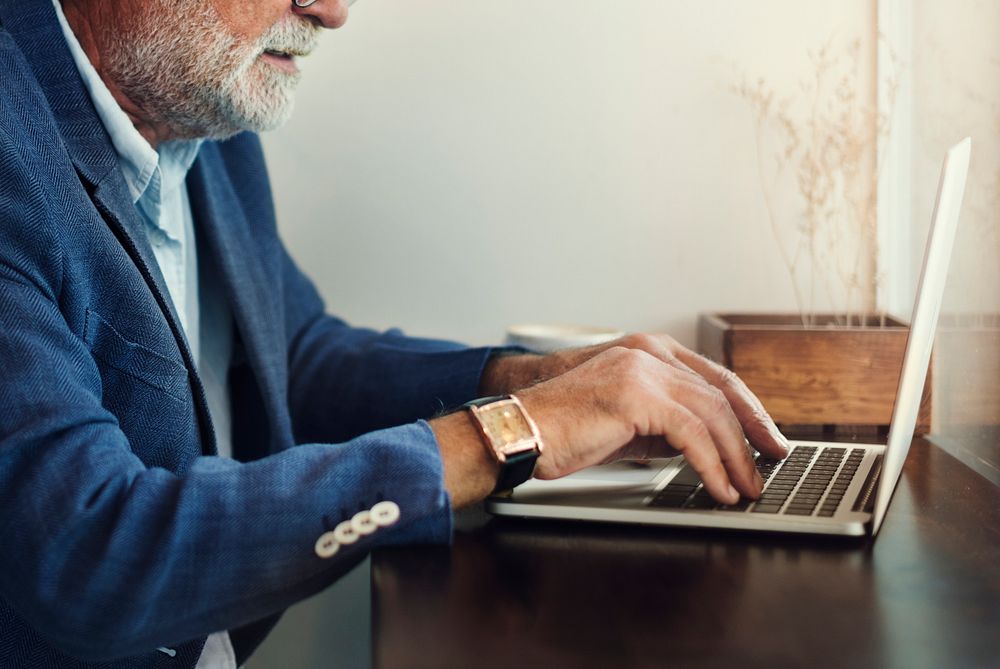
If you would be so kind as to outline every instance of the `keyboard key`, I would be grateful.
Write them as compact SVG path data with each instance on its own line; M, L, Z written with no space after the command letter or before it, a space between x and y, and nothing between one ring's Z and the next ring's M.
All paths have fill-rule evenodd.
M699 492L692 497L683 507L687 508L705 510L716 508L717 503L703 487Z
M649 505L657 507L677 508L681 508L689 496L685 494L681 495L677 494L667 494L661 493L652 500Z
M816 507L816 503L793 502L789 504L786 510L790 510L795 509L800 510L805 509L810 511Z
M758 503L752 511L759 513L765 513L776 514L780 509L782 505L763 505Z
M725 505L719 506L717 510L728 511L746 511L750 504L752 500L744 499L735 505Z

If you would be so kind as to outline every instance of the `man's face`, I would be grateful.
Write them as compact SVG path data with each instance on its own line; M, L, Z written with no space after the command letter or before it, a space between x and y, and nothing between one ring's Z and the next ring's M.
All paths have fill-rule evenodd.
M105 61L106 73L132 102L169 128L173 137L202 137L223 138L245 130L264 131L280 126L291 113L295 87L301 77L293 57L307 55L315 48L322 27L339 27L347 20L346 0L321 0L307 10L294 9L290 0L147 0L136 7L107 38Z

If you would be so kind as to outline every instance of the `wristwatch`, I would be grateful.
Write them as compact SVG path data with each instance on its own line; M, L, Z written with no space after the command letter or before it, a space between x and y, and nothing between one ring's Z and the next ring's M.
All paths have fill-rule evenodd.
M465 404L471 418L476 425L488 449L500 464L500 472L494 493L511 490L516 486L531 478L539 455L544 449L537 426L528 414L519 399L513 395L480 398Z

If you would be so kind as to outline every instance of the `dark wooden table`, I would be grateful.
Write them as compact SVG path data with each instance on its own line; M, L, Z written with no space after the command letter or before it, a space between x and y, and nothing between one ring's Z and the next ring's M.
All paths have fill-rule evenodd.
M460 513L454 546L396 548L377 551L372 560L372 663L378 668L555 667L1000 667L1000 488L934 445L919 439L913 447L878 539L833 539L491 518L480 510Z

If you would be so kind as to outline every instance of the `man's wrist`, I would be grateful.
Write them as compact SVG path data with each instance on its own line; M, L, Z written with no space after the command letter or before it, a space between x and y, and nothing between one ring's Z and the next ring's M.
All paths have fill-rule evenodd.
M494 492L508 491L532 477L538 456L544 449L539 430L517 395L509 395L480 398L466 404L470 418L476 425L487 449L500 463L499 477Z
M538 382L544 380L543 371L545 356L528 352L522 349L497 349L489 358L485 364L479 387L479 396L486 396L505 395Z
M430 420L430 425L436 437L441 455L444 471L444 483L454 508L460 508L484 499L494 490L499 475L500 465L495 456L490 453L484 444L481 436L465 410Z

